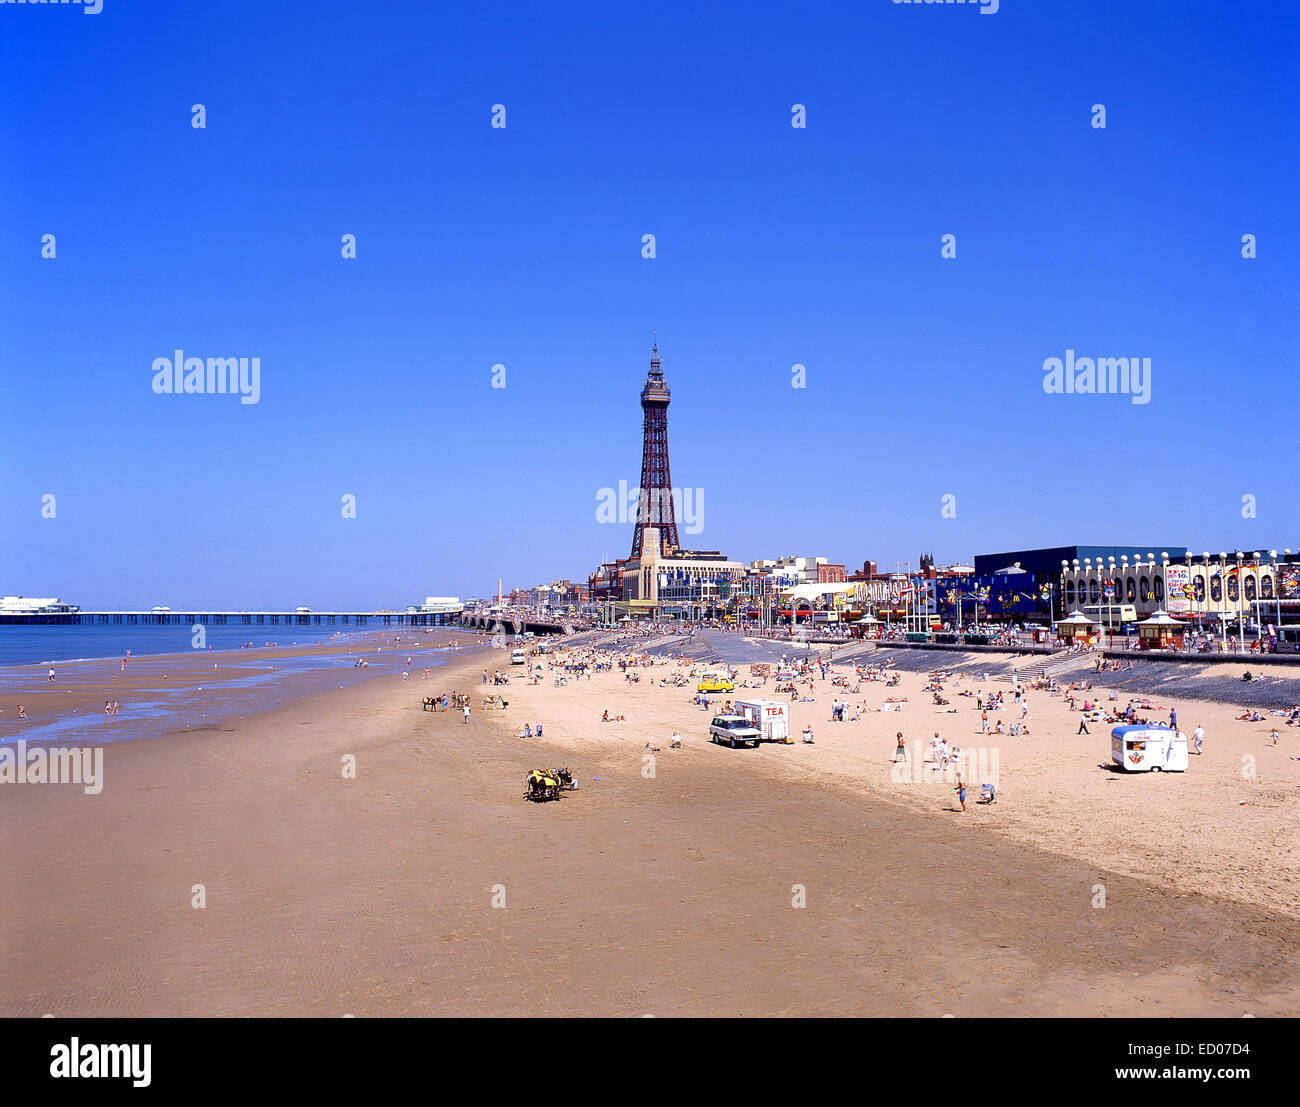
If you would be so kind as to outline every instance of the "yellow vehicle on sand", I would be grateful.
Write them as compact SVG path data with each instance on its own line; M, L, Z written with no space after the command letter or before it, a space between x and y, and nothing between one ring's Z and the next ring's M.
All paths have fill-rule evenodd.
M735 689L729 672L725 670L708 670L700 675L697 691L704 693L731 692Z

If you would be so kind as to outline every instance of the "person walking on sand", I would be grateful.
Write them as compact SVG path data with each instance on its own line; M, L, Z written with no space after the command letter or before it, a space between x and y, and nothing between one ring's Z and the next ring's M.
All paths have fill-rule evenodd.
M471 708L467 702L463 708L463 719L465 724L468 724L470 720Z
M1205 735L1204 729L1199 723L1194 732L1194 752L1199 755L1203 754L1203 742Z
M902 732L896 732L897 743L895 752L892 761L896 762L901 759L906 762L908 758L906 746Z
M967 810L966 804L967 786L964 781L959 781L957 785L953 790L957 793L962 812L965 813Z
M1170 729L1177 730L1177 715L1176 708L1170 708L1169 725Z
M1091 734L1086 725L1086 716L1081 715L1079 728L1076 732L1076 736L1080 734Z
M48 671L48 682L54 682L56 678L54 667L50 667Z

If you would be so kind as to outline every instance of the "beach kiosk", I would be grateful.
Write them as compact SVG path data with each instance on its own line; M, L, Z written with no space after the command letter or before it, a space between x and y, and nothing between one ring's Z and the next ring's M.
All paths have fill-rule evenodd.
M1096 638L1099 623L1079 610L1075 610L1068 617L1056 621L1055 626L1059 635L1064 639L1077 643L1089 643Z
M1143 650L1156 649L1176 649L1182 647L1185 625L1162 610L1157 610L1148 619L1140 621L1137 625L1139 636L1139 648Z
M737 700L734 709L735 713L745 719L753 727L761 731L762 741L786 744L792 744L793 740L790 734L788 708L786 703L764 699L755 700Z
M1137 725L1119 725L1112 729L1112 762L1127 772L1184 772L1190 767L1186 734L1161 726Z
M879 628L882 624L879 619L870 614L866 614L853 622L857 637L864 638L873 638L878 636Z

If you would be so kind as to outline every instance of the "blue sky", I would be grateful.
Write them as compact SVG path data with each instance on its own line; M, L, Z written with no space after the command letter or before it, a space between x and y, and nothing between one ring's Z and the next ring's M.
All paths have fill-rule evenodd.
M604 556L626 555L631 528L596 522L597 491L640 478L640 389L655 329L673 399L669 429L674 483L703 491L703 530L689 541L742 559L814 552L851 565L1072 543L1186 544L1195 549L1297 547L1295 354L1300 347L1300 227L1295 206L1300 105L1293 74L1300 38L1290 5L1003 1L998 12L873 0L831 5L494 5L476 13L433 4L240 3L201 5L105 0L103 11L0 4L0 591L59 595L84 605L402 606L429 594L470 594L588 572ZM260 357L261 399L154 394L151 363L179 347L188 355ZM1151 401L1043 393L1043 359L1077 355L1151 357ZM357 259L341 259L341 235L357 235ZM957 259L940 258L941 235L956 235ZM790 127L792 104L806 105L807 128ZM807 388L791 388L793 364L807 366ZM657 257L641 258L642 234L656 235ZM1090 126L1093 103L1106 105L1106 129ZM58 257L41 258L41 236L53 233ZM1240 257L1246 233L1257 236L1257 259ZM194 103L206 105L206 129L190 126ZM356 496L356 519L342 518L342 495ZM506 388L491 388L493 365L506 366Z

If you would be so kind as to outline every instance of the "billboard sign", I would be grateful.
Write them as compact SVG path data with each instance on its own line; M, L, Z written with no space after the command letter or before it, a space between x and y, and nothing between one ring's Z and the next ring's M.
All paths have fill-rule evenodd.
M1171 615L1189 615L1192 609L1191 595L1191 571L1188 566L1168 565L1165 571L1167 610Z

